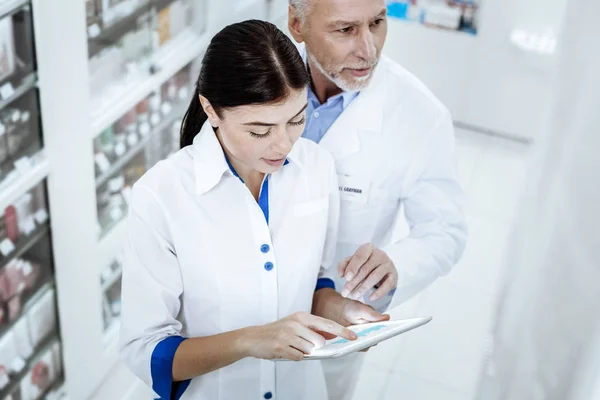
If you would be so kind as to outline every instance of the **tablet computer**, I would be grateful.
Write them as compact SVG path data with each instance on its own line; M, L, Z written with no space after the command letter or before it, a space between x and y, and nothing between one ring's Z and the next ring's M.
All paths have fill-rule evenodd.
M347 327L357 333L358 339L351 341L339 337L331 340L326 341L325 345L319 349L315 349L309 354L305 355L305 360L312 360L341 357L354 352L360 351L393 337L409 331L424 325L431 321L433 317L420 317L415 318L363 324Z

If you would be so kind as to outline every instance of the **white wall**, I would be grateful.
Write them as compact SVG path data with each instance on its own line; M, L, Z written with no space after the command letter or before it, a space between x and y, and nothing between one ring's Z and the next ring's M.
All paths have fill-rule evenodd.
M538 399L551 400L592 400L591 391L597 378L600 353L592 351L600 336L599 290L600 270L598 262L600 245L598 230L600 223L600 162L597 155L600 144L600 55L597 39L600 34L597 17L600 13L600 3L596 0L571 0L568 7L563 45L559 62L559 84L550 127L538 150L528 182L528 190L522 205L517 229L513 233L512 246L506 267L505 284L494 329L494 351L483 372L478 398L488 400Z
M482 0L479 18L479 33L475 37L458 32L440 31L390 18L388 38L385 49L386 53L420 77L440 98L451 110L456 120L478 127L526 139L534 139L542 134L555 91L556 54L542 55L522 50L511 41L512 32L517 28L533 34L560 35L566 0Z

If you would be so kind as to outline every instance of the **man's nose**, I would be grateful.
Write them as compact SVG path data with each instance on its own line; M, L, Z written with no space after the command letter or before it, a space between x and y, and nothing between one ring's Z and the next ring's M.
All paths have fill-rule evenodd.
M374 36L369 29L363 29L357 37L356 51L356 55L361 58L365 60L370 62L374 60L376 56L376 51L375 40Z

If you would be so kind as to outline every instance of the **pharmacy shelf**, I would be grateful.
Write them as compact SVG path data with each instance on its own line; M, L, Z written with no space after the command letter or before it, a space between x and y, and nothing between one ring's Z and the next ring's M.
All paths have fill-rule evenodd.
M95 137L152 93L160 90L161 85L183 68L199 57L205 50L209 39L207 35L198 35L189 29L180 34L171 42L162 47L155 55L153 62L155 73L148 77L142 77L138 80L131 82L123 86L110 102L108 106L100 108L97 113L92 114L92 137Z
M177 106L169 115L162 119L160 123L153 127L151 133L145 137L142 138L136 145L132 147L121 157L117 160L104 172L96 178L96 187L97 189L118 172L120 171L143 150L148 144L150 140L157 140L157 138L151 139L155 136L160 134L164 130L174 123L175 120L182 117L187 107L186 103Z
M0 257L0 270L3 268L14 259L21 256L40 240L42 238L48 234L50 230L49 226L46 222L45 224L38 225L31 235L27 236L22 234L18 241L14 244L15 248L11 253L4 257Z
M122 267L119 267L118 269L112 272L110 277L105 281L102 284L102 291L105 292L113 286L115 282L116 282L121 278L122 274Z
M41 397L46 400L64 400L68 399L65 386L64 377L64 373L63 375L62 371L55 383L52 384L49 389L44 392Z
M31 167L24 167L19 173L19 170L15 171L15 175L7 178L0 185L0 210L3 210L7 207L12 204L21 196L37 185L49 175L49 164L43 149L36 154L30 158L31 163Z
M106 233L98 243L98 264L100 268L103 268L114 260L118 253L123 250L126 237L126 232L127 228L126 217L114 225L111 230ZM99 270L97 276L101 276L101 270Z
M36 73L31 73L24 78L19 85L8 98L0 100L0 110L4 109L8 105L16 100L24 94L36 86Z
M42 298L50 291L54 288L54 285L51 278L47 278L45 282L31 295L26 299L19 315L15 320L10 322L0 330L0 338L4 336L8 332L25 316L26 316L31 308ZM0 400L4 397L0 396Z
M151 133L139 141L136 145L132 147L121 157L112 164L109 169L96 178L96 187L97 189L118 172L120 171L143 150L146 148L150 140L159 140L158 135L173 124L177 119L182 118L188 106L187 104L183 103L176 106L169 115L162 119L160 123L153 127Z
M110 354L116 354L118 351L118 346L120 326L120 321L117 319L115 319L108 328L105 332L104 339L105 353Z
M152 0L144 4L143 4L126 17L122 18L101 30L99 34L88 39L88 53L90 58L96 55L106 47L113 45L121 39L135 27L139 18L153 9L160 11L170 5L175 0Z
M17 11L24 5L29 3L31 1L29 0L6 0L0 2L0 18L2 18L8 15L10 15Z
M21 384L22 379L27 375L38 360L40 356L44 354L52 348L59 341L57 338L56 333L53 334L55 335L51 334L46 338L37 346L35 351L33 355L27 361L25 366L22 371L15 375L11 376L11 383L0 392L0 399L5 399L17 389Z
M109 169L97 177L96 182L96 187L97 189L105 183L114 175L121 170L142 151L143 151L148 144L150 139L150 135L145 136L136 145L132 147L121 157L112 164Z

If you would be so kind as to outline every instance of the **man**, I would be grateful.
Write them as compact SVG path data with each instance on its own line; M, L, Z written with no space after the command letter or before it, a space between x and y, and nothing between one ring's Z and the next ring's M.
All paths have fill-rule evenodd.
M459 259L463 251L467 237L465 220L462 210L462 192L457 180L454 153L454 134L451 116L446 108L432 95L422 83L400 66L381 54L387 32L385 0L290 0L288 28L297 43L305 43L304 55L312 78L305 136L319 143L334 155L339 180L341 207L339 235L336 253L337 274L334 284L320 282L315 293L313 312L346 324L352 320L328 307L343 297L362 300L381 311L401 303L425 288L439 276L447 274ZM351 399L363 355L356 354L342 359L324 361L330 399ZM395 244L391 242L392 232L401 214L402 205L410 230L409 236Z

